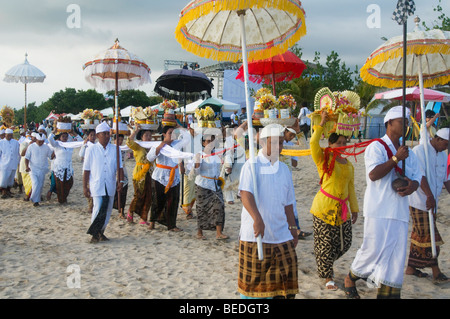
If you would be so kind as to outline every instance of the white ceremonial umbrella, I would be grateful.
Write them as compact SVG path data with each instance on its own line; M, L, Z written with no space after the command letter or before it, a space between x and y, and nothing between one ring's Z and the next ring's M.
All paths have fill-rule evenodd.
M118 38L115 43L111 48L96 55L94 59L84 64L83 67L85 78L90 84L96 88L102 89L107 91L111 90L115 90L115 109L114 109L116 129L116 134L119 134L119 122L120 112L118 102L118 96L119 90L134 89L140 86L151 82L150 75L151 71L147 64L139 57L120 46ZM119 160L120 152L119 145L117 145L117 170L119 175ZM118 195L118 207L120 207L120 195Z
M25 54L25 59L24 63L15 66L8 71L5 75L4 81L10 83L16 83L20 82L24 84L25 92L24 118L24 128L27 128L26 114L27 102L27 84L32 83L41 83L45 81L46 75L40 70L36 67L30 64L27 59L28 55L29 54Z

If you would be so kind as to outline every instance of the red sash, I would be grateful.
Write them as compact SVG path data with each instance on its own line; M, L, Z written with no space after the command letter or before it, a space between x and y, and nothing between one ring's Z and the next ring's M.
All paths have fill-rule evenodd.
M393 154L391 150L387 144L381 139L374 139L377 141L381 143L385 148L387 152L389 160L393 155ZM403 172L401 168L396 164L395 169L396 171L402 175L403 175Z
M342 221L344 221L344 223L347 219L348 207L346 203L349 199L349 197L343 200L328 193L322 188L319 190L327 197L337 201L341 204L342 211L341 216Z

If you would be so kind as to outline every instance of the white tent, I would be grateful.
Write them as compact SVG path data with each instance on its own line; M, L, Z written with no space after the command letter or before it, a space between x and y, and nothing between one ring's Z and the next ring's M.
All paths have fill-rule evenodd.
M195 111L200 104L204 102L205 101L201 99L186 105L186 112L187 114L191 114L195 113ZM180 107L179 110L182 113L184 113L184 107Z
M120 110L121 117L130 117L132 109L135 107L133 106L129 106L125 108Z
M112 116L114 115L114 111L112 107L109 107L107 108L99 111L101 112L103 116L108 117L108 116Z
M82 112L79 113L79 114L72 116L71 117L72 121L76 121L81 120L81 118Z

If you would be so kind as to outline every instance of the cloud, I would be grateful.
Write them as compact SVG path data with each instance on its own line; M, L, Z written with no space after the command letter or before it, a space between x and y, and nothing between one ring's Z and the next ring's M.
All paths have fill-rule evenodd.
M0 66L0 77L13 66L23 62L25 52L29 52L29 62L41 69L48 76L44 83L29 86L29 101L36 101L38 105L52 96L54 92L70 87L86 90L91 88L84 79L82 65L101 51L113 45L115 39L119 38L121 45L143 59L152 69L151 77L153 84L140 88L148 94L152 93L155 80L164 72L164 60L196 61L202 66L216 64L216 61L200 58L182 49L175 38L174 33L181 9L187 4L188 0L135 0L131 1L115 0L57 0L46 0L37 2L30 0L16 0L14 1L2 1L2 9L0 13L0 34L2 46L2 62ZM298 42L303 50L303 59L312 61L315 51L319 51L323 60L334 50L352 71L357 64L360 68L369 54L383 42L380 37L391 37L401 34L401 27L391 20L396 1L367 0L302 0L306 15L307 35ZM0 80L0 105L8 105L21 108L23 103L23 86L16 84L9 84ZM428 24L437 19L437 14L430 9L439 4L438 0L416 1L417 13ZM381 29L371 29L367 27L366 21L370 14L366 10L369 4L376 4L380 7ZM81 29L72 29L67 26L67 20L72 13L66 11L68 5L73 3L79 5L81 12ZM450 11L450 4L444 1L442 5L445 13ZM413 19L409 18L409 31L413 29Z

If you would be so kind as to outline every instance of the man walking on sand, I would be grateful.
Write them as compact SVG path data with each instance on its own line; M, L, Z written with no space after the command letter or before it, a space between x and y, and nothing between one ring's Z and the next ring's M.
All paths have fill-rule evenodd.
M110 143L110 129L108 123L104 122L96 127L96 132L98 143L91 145L87 150L83 165L83 185L84 195L88 198L93 197L93 207L91 220L91 224L87 232L88 234L92 235L91 243L95 243L108 240L104 233L110 218L113 206L116 189L120 192L124 183L123 178L123 169L121 155L117 159L116 146ZM116 181L117 167L117 160L119 160L119 181Z
M436 226L436 212L440 195L444 186L450 194L450 180L448 179L446 166L447 158L445 151L448 147L449 133L450 128L442 128L436 132L436 136L426 142L425 138L422 143L415 147L413 151L419 160L419 164L424 172L427 172L426 167L428 163L430 176L422 176L421 187L409 197L410 212L412 221L411 242L406 274L416 276L420 278L427 277L426 273L421 272L418 268L422 268L431 267L433 276L433 283L437 285L447 283L450 279L442 273L438 265L439 246L444 244ZM434 210L434 221L436 252L436 257L432 257L429 212L430 208ZM428 143L428 156L425 155L426 149L424 143Z
M378 288L377 299L400 299L406 255L409 215L408 196L417 190L422 174L416 156L405 146L401 146L400 139L403 135L403 131L409 117L409 109L406 113L406 119L403 118L403 106L396 106L389 110L384 119L386 134L380 139L370 144L365 151L366 178L367 186L364 198L364 235L362 245L359 249L351 266L349 274L345 279L345 292L348 299L359 299L355 283L359 278L364 278L369 286ZM392 183L396 178L404 159L407 185L394 190Z

